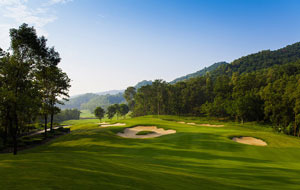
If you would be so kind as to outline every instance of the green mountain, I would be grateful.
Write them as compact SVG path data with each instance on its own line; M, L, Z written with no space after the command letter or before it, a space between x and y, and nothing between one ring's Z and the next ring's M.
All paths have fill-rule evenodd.
M231 75L234 71L240 74L243 73L248 73L250 72L268 68L277 65L281 65L295 62L300 59L300 42L298 42L280 49L272 51L270 50L264 50L257 53L251 54L240 58L233 61L232 63L220 66L211 73L216 76L223 74Z
M89 110L92 112L94 111L96 107L100 106L105 109L109 106L113 104L119 104L123 102L125 102L125 100L123 96L123 93L119 93L115 95L108 95L110 94L96 96L89 100L88 102L81 104L80 109L83 110Z
M80 109L82 104L87 103L89 101L93 98L98 96L97 94L89 93L85 93L87 94L78 95L70 98L69 101L64 101L64 105L57 105L62 109Z
M110 91L101 92L95 93L89 93L78 95L71 97L70 97L69 101L65 101L63 105L57 105L62 109L76 109L74 108L81 110L90 110L91 112L98 106L100 106L106 109L109 105L114 104L119 104L126 101L125 100L123 96L123 94L124 90L112 90ZM135 85L134 87L137 89L143 86L147 85L152 84L152 81L143 80Z
M144 80L138 83L134 86L136 90L137 89L138 89L142 87L142 86L151 85L152 83L152 81L151 80L147 81L148 80Z
M109 90L111 91L107 91L95 93L95 94L100 95L107 95L107 94L111 95L115 95L119 93L123 93L125 91L123 90Z
M218 62L208 67L205 67L205 68L194 73L188 74L188 75L177 78L174 80L170 82L170 84L174 84L180 81L184 81L188 79L197 77L202 76L204 76L207 72L211 72L215 70L221 65L226 65L229 63L225 62Z

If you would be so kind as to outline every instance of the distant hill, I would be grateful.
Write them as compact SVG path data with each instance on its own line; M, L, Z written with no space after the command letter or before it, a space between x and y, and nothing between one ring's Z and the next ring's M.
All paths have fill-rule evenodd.
M95 93L95 94L100 95L108 95L106 94L111 95L115 95L121 93L125 92L123 91L125 90L109 90L111 91L107 91Z
M92 99L93 98L98 96L97 94L89 93L85 93L87 94L77 95L75 96L70 98L69 101L64 101L64 105L57 105L62 109L80 109L82 104L86 103Z
M142 87L142 86L151 85L152 83L151 79L150 81L144 80L138 83L134 86L136 90L137 89L138 89Z
M64 105L60 105L58 106L62 109L76 109L74 108L81 110L90 110L91 112L98 106L100 106L106 109L109 105L117 103L115 104L118 104L124 102L125 102L125 100L123 96L123 93L120 93L113 95L108 94L104 95L100 95L91 93L87 93L87 94L80 95L73 98L71 97L69 101L63 102L66 104Z
M281 65L289 63L295 62L300 59L300 42L298 42L280 49L272 51L268 50L260 51L260 52L241 57L241 58L234 60L232 63L221 66L214 70L212 73L214 76L218 76L222 74L225 74L230 75L234 72L236 72L240 74L245 73L247 73L259 70L264 69L277 65Z
M94 111L96 107L100 106L105 109L109 106L113 104L117 104L124 103L125 101L124 96L123 98L123 93L117 93L119 94L111 95L108 94L104 95L99 95L94 97L87 102L82 104L81 103L80 109L83 110L89 110L92 112Z
M71 97L70 97L69 101L64 101L65 105L57 105L62 109L76 109L74 108L81 110L90 110L91 112L98 106L100 106L106 109L109 105L114 104L119 104L126 101L124 100L123 94L125 90L110 90L112 91L107 91L95 93L89 93L78 95ZM145 80L140 82L134 86L137 89L143 86L150 84L152 84L152 81L149 81Z
M188 79L197 77L202 76L203 76L208 72L214 71L216 69L221 65L226 65L229 63L225 62L218 62L208 67L205 67L205 68L194 73L188 74L188 75L177 78L174 80L168 83L173 84L174 84L180 81L183 81Z

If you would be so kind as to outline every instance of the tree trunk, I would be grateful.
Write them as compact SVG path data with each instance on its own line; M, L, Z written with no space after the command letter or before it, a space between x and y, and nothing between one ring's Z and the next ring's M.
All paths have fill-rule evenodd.
M7 143L8 129L8 123L6 123L5 126L4 134L3 139L3 141L4 147Z
M44 127L45 129L44 135L47 136L47 114L44 115L45 119L44 117L45 121Z
M10 124L9 118L9 114L7 113L6 117L5 121L6 119L4 126L5 124L4 128L5 126L4 131L3 137L3 141L4 147L7 143L8 129L8 125L10 125L9 122Z
M50 123L51 121L50 126L50 131L54 130L53 129L53 119L54 115L55 114L51 113L51 119Z
M294 129L294 136L296 136L297 125L296 118L296 114L295 112L295 116Z
M17 140L18 128L19 127L18 124L18 119L16 115L15 118L16 116L15 121L15 130L13 132L13 146L14 144L13 154L16 155L17 154L18 144Z
M17 142L17 136L16 131L13 136L13 142L14 146L13 153L15 156L17 153L17 147L18 149Z

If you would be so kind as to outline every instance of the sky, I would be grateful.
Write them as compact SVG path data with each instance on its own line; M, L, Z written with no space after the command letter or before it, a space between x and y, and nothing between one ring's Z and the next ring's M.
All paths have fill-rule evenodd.
M10 28L18 28L22 23L26 23L36 28L38 35L44 35L48 40L48 46L54 46L60 54L62 60L59 66L66 72L71 79L70 95L75 95L83 93L125 89L143 80L163 79L169 81L181 76L195 72L216 62L225 61L230 62L240 57L263 50L275 50L300 41L300 1L294 0L212 0L208 1L194 0L0 0L0 47L8 50L10 41L8 33Z

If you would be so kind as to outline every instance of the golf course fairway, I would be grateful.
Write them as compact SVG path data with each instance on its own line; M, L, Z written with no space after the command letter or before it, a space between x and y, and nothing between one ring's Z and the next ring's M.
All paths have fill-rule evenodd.
M0 154L0 189L20 189L24 190L43 189L134 189L138 190L145 189L153 190L158 189L172 190L177 189L200 189L207 190L214 189L218 190L223 189L234 190L253 189L270 190L279 189L284 190L291 189L300 190L300 138L274 133L270 127L249 123L242 124L227 122L220 122L198 118L194 118L170 116L146 116L112 122L126 123L126 126L99 127L99 120L93 119L67 121L63 124L71 125L71 133L57 138L43 145L34 148L21 151L15 156L11 154ZM176 130L176 133L148 139L137 139L123 138L116 135L118 132L122 132L126 128L140 125L147 126L156 126L160 128ZM266 142L268 146L253 146L234 142L232 138L242 136L258 138ZM215 127L201 126L196 124L215 124L224 125L224 127ZM189 121L197 125L187 125Z

